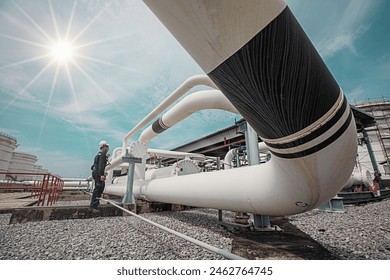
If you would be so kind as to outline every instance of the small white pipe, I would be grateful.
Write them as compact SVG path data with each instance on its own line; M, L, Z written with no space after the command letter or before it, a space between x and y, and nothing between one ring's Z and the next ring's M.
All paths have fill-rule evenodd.
M234 157L234 156L237 152L237 148L232 148L234 149L229 150L225 157L223 161L224 163L224 169L231 169L232 164L231 163ZM259 142L258 145L259 153L268 153L269 151L269 149L264 142Z
M143 119L132 129L124 136L122 146L121 153L124 157L126 153L126 148L128 144L129 139L142 128L151 121L158 115L166 109L181 97L191 89L196 86L201 85L205 85L216 89L218 88L214 83L208 76L203 74L204 75L196 75L189 78L185 81L174 91L165 99L151 112ZM122 159L121 157L117 157L111 161L111 165L106 168L107 171L113 168L119 163L121 163Z
M231 166L232 161L234 157L237 152L238 148L232 148L234 149L230 149L226 154L224 160L223 159L224 164L224 168L225 170L233 168Z

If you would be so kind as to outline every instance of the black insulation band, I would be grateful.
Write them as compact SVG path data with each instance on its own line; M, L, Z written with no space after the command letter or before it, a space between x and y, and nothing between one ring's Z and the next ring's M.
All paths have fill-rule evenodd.
M161 118L157 119L152 125L152 130L156 133L161 133L169 128L169 127L164 125L164 123L163 123Z
M306 150L299 152L287 154L279 153L272 151L270 152L274 155L281 158L288 158L290 159L303 157L312 154L321 150L329 145L338 139L346 130L349 126L351 122L352 118L352 111L350 111L348 118L343 125L343 126L338 129L332 136L315 146Z
M277 144L267 143L265 140L265 143L268 147L280 149L283 149L295 147L306 143L320 136L329 130L335 124L336 124L345 112L346 109L349 108L346 98L345 97L342 106L332 118L322 126L316 130L309 134L299 139L289 142L290 143Z
M276 18L240 49L208 74L213 81L240 113L256 131L260 137L267 139L278 139L295 133L311 125L329 111L336 102L340 93L340 88L330 72L288 7L286 7Z

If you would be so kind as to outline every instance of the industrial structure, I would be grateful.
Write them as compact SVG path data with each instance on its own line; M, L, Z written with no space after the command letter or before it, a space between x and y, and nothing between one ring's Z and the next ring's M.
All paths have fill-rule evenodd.
M357 104L356 107L365 111L372 115L375 119L375 124L365 130L370 141L375 158L378 164L378 170L384 179L390 179L390 159L389 161L390 152L390 101L371 101ZM359 165L369 170L374 174L375 172L374 168L371 163L371 159L367 150L367 147L361 139L365 139L362 131L359 136L358 161Z
M166 2L146 0L146 4L207 74L190 78L184 82L139 123L124 136L122 146L115 149L110 164L106 169L109 175L105 192L124 196L124 203L133 203L135 198L170 203L251 213L258 215L287 215L309 211L328 201L338 193L348 181L355 166L357 151L357 132L352 111L342 91L291 12L283 1L199 1L196 6L190 1L170 0ZM222 171L219 157L212 157L197 153L171 152L178 160L176 166L151 165L147 161L150 156L164 156L168 151L151 151L148 141L194 112L206 109L217 109L240 113L247 123L244 130L249 166L242 168L228 168ZM211 88L205 92L195 92L178 101L188 90L197 85L205 85ZM212 161L216 161L217 171L202 172L194 165L206 167ZM152 125L145 129L138 140L130 142L131 137L152 121ZM259 156L259 136L264 143L266 156ZM127 172L127 176L115 176L114 170L123 174ZM227 166L232 163L224 162Z

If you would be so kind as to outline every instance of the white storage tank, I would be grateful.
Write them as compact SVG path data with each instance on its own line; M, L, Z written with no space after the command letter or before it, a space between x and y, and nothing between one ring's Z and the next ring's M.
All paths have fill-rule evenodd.
M8 172L9 166L13 152L17 146L17 142L16 138L13 137L2 132L0 132L0 172ZM6 179L5 178L5 174L0 174L0 180Z
M37 156L26 153L20 152L13 152L9 166L9 168L8 172L13 173L23 173L27 172L30 173L35 172L34 165L37 160ZM34 176L30 175L20 175L16 174L15 179L19 181L30 180L35 180Z
M33 172L36 173L45 173L43 172L42 171L42 166L40 165L36 165L36 163L33 167ZM38 175L34 177L34 180L41 180L43 176L42 175Z

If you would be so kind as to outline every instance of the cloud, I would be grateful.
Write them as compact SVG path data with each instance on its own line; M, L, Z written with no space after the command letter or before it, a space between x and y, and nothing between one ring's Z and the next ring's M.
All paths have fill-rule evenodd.
M51 150L39 148L33 148L23 147L23 151L37 156L38 158L37 165L41 165L50 172L58 175L62 177L72 177L87 178L90 174L90 167L93 159L85 159L77 154L65 153L59 150Z
M359 26L355 32L348 32L340 33L336 35L332 38L328 38L323 40L318 43L318 50L320 54L324 57L330 57L334 55L340 51L344 49L349 49L353 54L357 55L358 53L356 49L354 44L356 40L364 34L369 28L369 26Z
M287 0L287 2L308 34L322 57L331 57L341 51L346 49L357 55L358 51L355 45L356 41L364 35L369 30L370 26L369 22L371 17L380 5L380 1L376 0L370 1L362 0L328 1L299 1Z
M356 103L356 101L360 101L365 95L365 91L363 86L361 85L358 86L352 89L345 93L350 103Z

